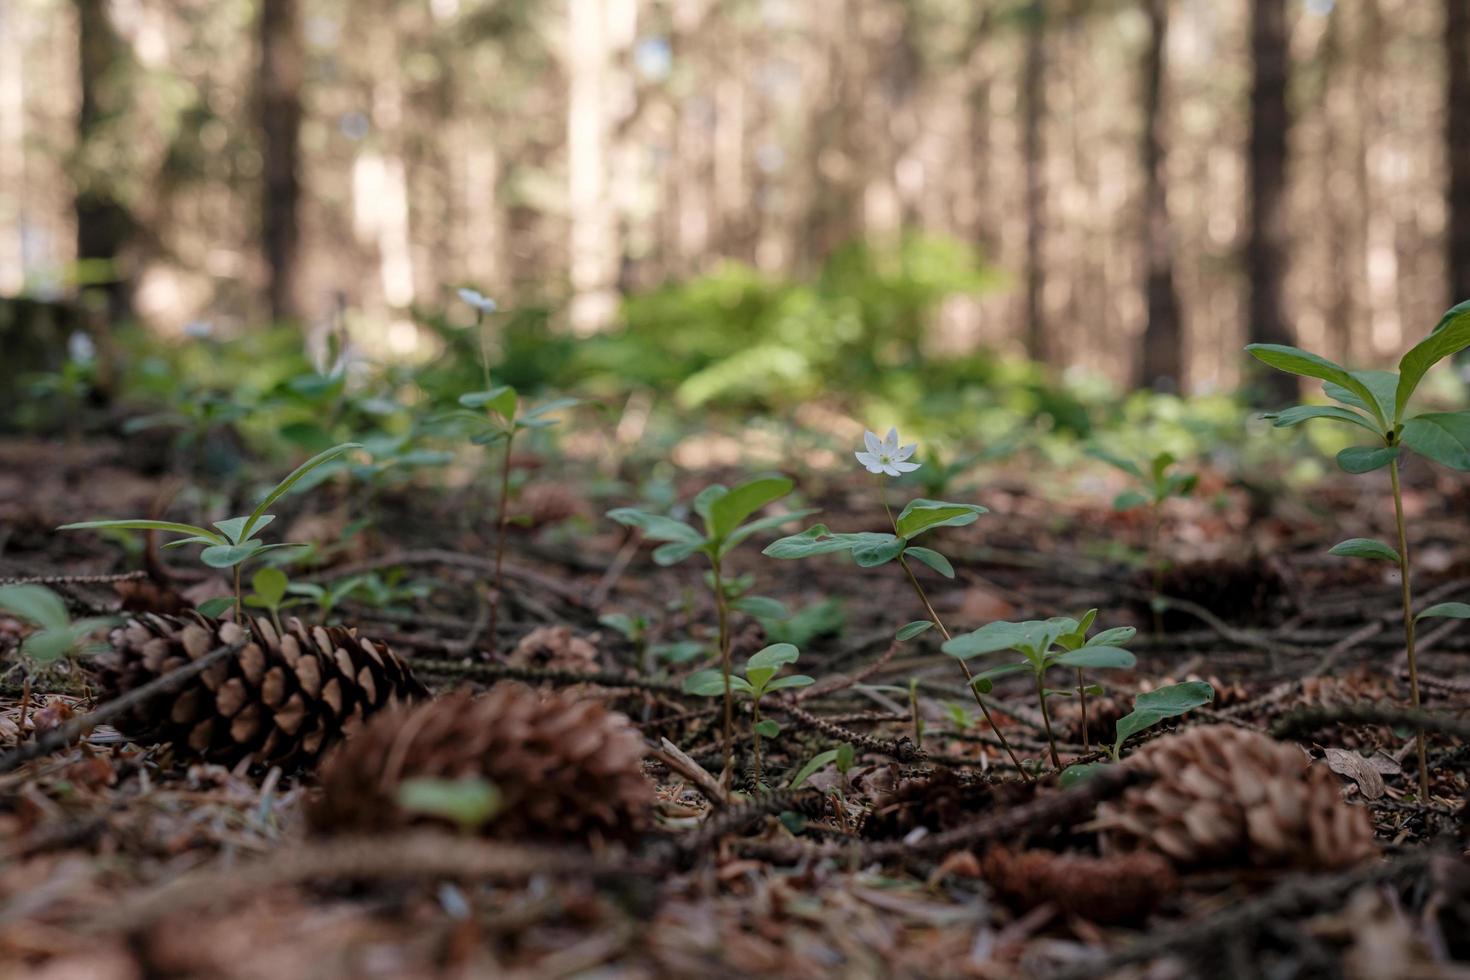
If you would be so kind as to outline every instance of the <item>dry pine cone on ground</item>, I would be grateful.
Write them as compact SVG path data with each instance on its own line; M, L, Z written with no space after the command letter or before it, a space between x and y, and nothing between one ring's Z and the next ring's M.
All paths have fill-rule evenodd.
M629 839L641 830L653 798L652 786L642 774L643 739L623 715L608 711L601 703L559 693L546 696L515 682L501 682L479 697L458 693L379 717L329 759L322 772L322 796L310 809L310 820L320 831L369 832L395 828L423 819L397 806L397 790L403 781L414 778L460 779L474 777L486 778L499 789L504 806L483 830L496 837L578 840L590 837Z
M116 727L135 742L170 742L179 755L232 766L249 756L256 764L293 768L309 764L373 712L428 695L426 690L391 650L344 627L308 627L293 619L282 637L266 619L255 619L248 629L235 623L145 615L113 631L112 650L96 659L99 681L107 695L119 697L224 645L245 642L241 650L206 669L174 693L138 705L115 721Z
M1141 849L1160 852L1182 866L1244 866L1325 869L1346 867L1376 853L1369 813L1342 801L1337 778L1324 767L1311 767L1301 749L1253 732L1216 725L1161 738L1141 748L1126 762L1158 777L1148 784L1127 790L1119 800L1100 805L1097 823L1109 845L1128 850Z
M1171 865L1161 856L1149 853L1101 857L1036 850L1014 853L1003 847L993 847L982 860L982 875L998 895L1022 912L1050 902L1061 914L1107 924L1139 923L1177 890L1179 881Z

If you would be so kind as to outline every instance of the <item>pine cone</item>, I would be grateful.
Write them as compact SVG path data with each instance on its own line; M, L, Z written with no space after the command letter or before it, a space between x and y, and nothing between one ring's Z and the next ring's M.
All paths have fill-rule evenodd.
M108 696L120 696L223 645L248 640L236 655L218 662L190 680L177 693L139 705L116 720L116 727L134 741L171 743L178 754L230 766L248 757L259 765L293 768L308 765L375 711L427 695L426 690L391 650L342 627L307 627L293 618L282 637L268 620L254 619L248 632L241 625L198 617L189 620L148 614L112 631L112 651L97 658L99 681Z
M510 666L589 673L599 670L599 650L592 642L574 633L570 627L563 625L537 627L520 640L507 659Z
M987 852L982 862L982 876L1001 897L1022 912L1050 902L1064 915L1107 924L1127 924L1141 921L1178 889L1178 880L1169 862L1159 855L1149 853L1101 857L1036 850L1014 853L1000 846Z
M1349 866L1377 852L1368 811L1344 803L1336 779L1326 768L1311 767L1300 749L1253 732L1226 726L1196 728L1151 742L1137 751L1127 762L1159 777L1148 785L1128 789L1119 800L1102 804L1095 824L1111 847L1159 851L1182 866L1252 866L1327 869Z
M937 833L973 821L976 815L996 808L1012 806L1027 802L1034 796L1034 785L1030 783L991 783L980 780L968 780L945 767L924 778L901 780L889 790L878 795L863 825L863 835L871 839L898 839L920 826Z
M486 834L502 838L572 840L589 837L629 839L641 830L653 797L652 784L642 775L643 740L624 715L610 712L600 703L557 693L545 697L517 682L500 682L478 698L462 692L376 718L328 760L321 778L323 794L308 812L312 825L323 831L359 832L384 831L427 819L400 809L396 801L398 784L410 778L485 778L499 788L504 808L483 828Z

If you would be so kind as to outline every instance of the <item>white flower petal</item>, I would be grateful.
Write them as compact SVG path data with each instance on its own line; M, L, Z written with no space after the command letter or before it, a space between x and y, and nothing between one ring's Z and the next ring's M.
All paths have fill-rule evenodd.
M893 455L896 460L905 460L911 457L917 449L917 443L901 447Z
M896 427L891 427L883 443L884 450L890 455L894 454L897 450L898 446L898 435Z
M869 431L864 431L864 438L865 445L869 453L876 455L882 452L882 443L876 433Z
M900 471L896 467L896 465L890 462L882 464L881 471L887 475L896 477L900 475Z
M895 460L892 465L902 473L912 472L920 468L921 464L912 462L906 462L899 460Z

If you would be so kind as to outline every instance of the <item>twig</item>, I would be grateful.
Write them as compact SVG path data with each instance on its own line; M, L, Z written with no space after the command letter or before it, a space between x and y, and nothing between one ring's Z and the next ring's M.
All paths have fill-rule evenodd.
M728 796L718 780L696 761L664 737L661 741L661 750L654 750L649 753L660 759L672 770L688 779L716 807L728 806Z
M10 772L26 762L60 749L85 736L98 726L116 718L160 695L171 692L218 661L238 652L246 643L242 642L218 647L196 660L159 677L85 714L81 715L0 757L0 774Z
M0 578L0 585L30 584L49 585L67 585L106 584L147 578L150 574L145 570L140 569L123 573L71 575L55 575Z
M415 672L457 678L489 681L511 679L534 683L544 682L559 685L589 684L604 687L625 687L671 695L684 695L682 688L675 684L607 672L590 672L522 667L500 664L464 663L457 661L413 657L408 660Z
M1378 702L1357 702L1351 704L1305 708L1297 710L1280 719L1272 726L1271 734L1279 739L1307 733L1323 727L1340 724L1382 724L1409 727L1421 732L1437 732L1470 739L1470 720L1427 711Z
M795 789L777 789L758 795L706 818L698 828L685 834L671 842L677 853L690 854L704 850L724 835L739 831L767 815L790 809L801 800L820 796L822 792L812 786Z
M853 743L854 747L891 757L902 762L918 761L926 758L925 753L906 736L886 741L836 725L810 713L790 702L777 702L773 708L786 714L801 725L813 729L840 741Z

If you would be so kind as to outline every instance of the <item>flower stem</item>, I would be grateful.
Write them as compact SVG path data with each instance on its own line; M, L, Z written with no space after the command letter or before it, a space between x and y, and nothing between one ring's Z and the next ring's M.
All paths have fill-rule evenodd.
M1090 753L1090 740L1087 709L1087 698L1083 670L1078 667L1077 672L1078 691L1080 700L1082 732L1084 751Z
M1159 549L1162 515L1160 502L1154 502L1151 506L1151 519L1148 549L1148 559L1151 564L1153 593L1151 604L1155 638L1163 637L1163 626L1162 611L1158 601L1161 597L1164 571Z
M244 615L241 584L241 563L236 563L233 567L233 580L235 600L235 621L239 623L244 621Z
M753 731L754 772L757 788L762 780L761 737L759 728L761 721L761 717L759 709L759 699L754 699L753 704Z
M496 642L498 618L503 588L503 558L508 517L508 501L510 489L511 454L514 435L514 430L507 436L501 478L501 483L496 522L497 528L496 545L494 594L492 598L487 625L487 634L493 649Z
M1042 674L1038 672L1035 676L1036 688L1042 717L1049 746L1052 763L1055 768L1060 769L1061 764L1052 728L1046 701L1046 697Z
M718 625L718 638L724 687L723 698L724 779L729 780L733 773L733 695L730 681L732 670L729 629L729 613L723 586L721 564L718 559L712 559L712 570Z
M966 677L966 685L980 709L987 723L995 734L1014 765L1029 782L1031 777L1022 766L1004 734L996 725L980 693L973 684L973 674L965 660L956 658ZM920 583L901 554L898 561L929 616L946 640L953 638L935 611Z
M1417 710L1420 706L1420 694L1418 682L1415 646L1415 623L1413 619L1409 556L1398 461L1395 457L1390 464L1390 473L1396 520L1405 641L1411 692L1411 704ZM1416 733L1416 741L1419 775L1419 788L1421 801L1427 802L1429 797L1429 785L1426 752L1425 733L1421 730Z

